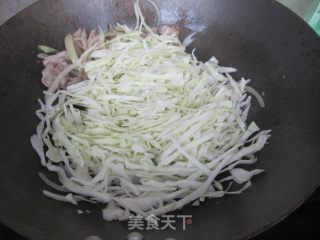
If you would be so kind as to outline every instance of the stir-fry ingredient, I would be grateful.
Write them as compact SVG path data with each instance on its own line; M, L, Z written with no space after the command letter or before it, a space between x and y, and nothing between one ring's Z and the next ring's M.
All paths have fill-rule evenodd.
M44 67L42 83L49 88L44 93L44 100L39 100L41 107L36 113L40 121L35 133L31 138L32 145L40 157L42 165L52 172L57 173L61 186L53 182L41 173L41 178L55 190L63 193L42 192L49 197L74 204L80 201L100 202L107 204L102 216L107 220L127 220L132 213L147 216L151 214L160 215L180 208L189 203L197 204L207 198L216 198L228 194L240 193L249 186L251 177L262 172L262 170L243 170L242 166L255 163L257 159L254 154L262 149L267 142L271 131L261 131L254 122L246 123L251 101L248 92L258 95L252 88L247 88L248 80L242 79L235 81L230 74L236 69L228 67L220 67L217 60L213 57L207 62L197 61L194 52L187 54L184 47L192 42L193 35L189 36L182 45L178 38L178 29L173 26L162 26L152 29L146 25L137 0L134 6L138 24L135 29L119 24L110 27L108 32L91 32L88 37L84 29L80 29L73 34L67 35L65 39L66 50L52 55L42 55ZM231 191L229 187L233 181L235 185L240 184L237 189ZM262 98L258 100L264 105Z

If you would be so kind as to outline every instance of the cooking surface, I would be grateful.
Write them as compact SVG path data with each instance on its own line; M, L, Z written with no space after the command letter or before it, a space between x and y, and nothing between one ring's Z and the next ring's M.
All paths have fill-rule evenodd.
M320 189L318 189L303 205L288 217L284 220L275 226L265 232L255 237L251 240L259 240L282 239L301 239L316 240L320 239L319 223L320 209ZM5 240L27 240L6 227L2 225L0 228L0 239Z
M217 0L215 7L211 6L212 11L207 12L205 6L201 10L218 23L211 25L208 30L215 34L204 36L194 43L199 55L205 58L213 54L223 62L239 68L241 75L254 79L253 85L266 92L267 110L256 110L255 116L263 128L273 128L272 143L262 152L259 165L267 170L267 174L254 180L254 186L239 197L229 197L205 204L193 212L197 231L191 230L185 237L196 240L200 231L205 239L211 239L208 233L217 234L217 239L242 237L250 235L275 222L297 206L313 190L319 178L318 146L319 140L318 136L319 126L318 105L319 91L315 88L318 84L320 52L317 38L305 24L283 8L270 1L251 1L254 11L244 7L237 1L227 1ZM4 126L1 144L8 146L1 154L2 159L8 159L0 170L1 183L11 183L13 186L1 185L7 199L3 199L0 206L2 221L9 223L15 223L13 227L19 231L33 235L37 235L36 240L49 236L57 240L60 234L74 234L74 227L84 224L87 228L80 228L82 232L100 230L106 235L108 230L126 230L125 224L101 223L98 213L90 217L90 221L97 221L89 224L74 214L74 208L43 198L40 191L44 186L34 173L39 170L39 162L24 162L37 157L30 148L30 144L26 139L34 131L35 121L27 118L36 107L36 98L42 93L39 81L40 69L32 60L35 55L35 46L40 42L47 42L52 45L58 42L66 32L74 30L74 25L91 27L96 25L96 20L87 16L98 10L92 6L84 11L83 5L75 10L71 0L65 1L56 1L60 9L68 9L68 16L54 17L57 12L47 1L43 1L0 29L2 36L0 46L7 57L1 64L12 67L1 71L1 82L8 90L2 90L1 95L7 102L2 102L1 108L3 115L0 123ZM161 235L145 233L151 238L160 239ZM247 27L252 21L256 23L249 32ZM106 16L97 11L96 17L101 18ZM16 139L3 138L11 133ZM36 17L30 19L28 14L33 12ZM53 23L47 21L50 17L57 20ZM24 36L22 45L18 33ZM29 212L36 213L37 219L31 216ZM72 219L66 222L71 225L65 226L64 219ZM11 194L11 188L17 189L15 193ZM40 9L49 9L44 14ZM77 18L80 12L85 17ZM25 172L14 172L20 168ZM57 227L52 230L48 224ZM73 19L71 24L65 19ZM192 5L181 6L186 9ZM176 231L173 236L178 239ZM34 28L39 31L35 35ZM214 46L214 54L210 46ZM50 214L45 210L53 210ZM212 215L208 215L208 211L212 211ZM49 29L52 34L46 34ZM222 10L225 14L219 15ZM189 212L190 208L183 210ZM127 17L123 15L116 17ZM39 224L41 228L35 227Z
M290 9L298 15L308 22L310 20L311 16L316 8L317 4L319 4L320 0L276 0L278 1ZM0 24L1 24L21 10L30 5L40 0L11 0L9 1L0 1L0 7L1 11L0 20Z

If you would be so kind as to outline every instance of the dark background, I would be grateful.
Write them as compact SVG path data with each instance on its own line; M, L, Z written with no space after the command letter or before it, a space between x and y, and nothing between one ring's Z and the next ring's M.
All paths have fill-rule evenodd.
M308 200L300 207L289 216L285 219L270 229L261 234L251 240L259 240L288 239L293 240L297 239L316 240L320 239L320 188L318 188ZM26 239L18 235L11 230L4 226L0 224L0 240L26 240ZM181 238L176 240L182 240Z

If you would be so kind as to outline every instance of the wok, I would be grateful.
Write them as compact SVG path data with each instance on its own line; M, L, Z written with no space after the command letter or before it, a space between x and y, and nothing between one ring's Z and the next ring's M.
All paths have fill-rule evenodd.
M206 60L212 55L216 56L223 65L238 67L239 72L234 76L254 79L251 84L260 92L265 92L266 109L262 109L254 105L250 116L264 129L272 129L271 143L258 156L259 160L258 167L265 169L266 173L254 179L253 186L242 194L207 201L198 208L188 206L182 209L178 214L193 214L193 223L184 231L143 231L145 239L159 240L169 237L177 239L238 239L249 238L273 225L285 217L302 203L314 190L318 185L320 177L320 115L319 111L320 95L320 40L312 30L299 18L274 1L268 0L227 0L174 0L157 0L162 14L161 23L176 24L182 28L182 37L192 31L198 31L197 39L190 48L196 48L196 53L199 59ZM97 235L105 239L125 239L129 232L127 222L104 222L101 217L101 206L83 205L77 207L49 199L43 196L41 190L49 188L38 178L37 172L44 171L41 167L37 156L30 146L29 138L35 130L37 122L34 112L38 107L37 100L41 95L43 88L40 83L41 67L36 58L38 44L44 44L62 49L64 35L81 26L90 29L116 22L134 24L134 17L131 1L121 0L42 0L28 8L0 27L0 114L1 135L0 140L0 221L25 237L36 240L84 239L89 235ZM154 11L145 5L144 10L147 20L151 25ZM75 211L80 208L93 210L91 214L79 216Z

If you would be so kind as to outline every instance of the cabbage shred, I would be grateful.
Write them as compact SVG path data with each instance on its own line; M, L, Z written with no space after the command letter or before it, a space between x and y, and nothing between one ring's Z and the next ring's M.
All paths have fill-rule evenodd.
M134 30L124 25L117 24L115 37L104 42L104 48L97 50L96 46L86 51L68 70L81 68L88 78L63 90L56 87L44 93L45 97L43 101L39 100L41 107L36 113L40 120L36 133L31 138L32 145L40 156L42 165L52 172L56 172L62 185L54 188L67 191L66 196L54 194L45 191L46 196L75 204L82 200L106 203L107 207L103 211L103 217L107 220L127 220L132 213L147 216L151 214L160 215L180 208L189 203L199 204L199 199L222 197L226 194L240 193L251 185L250 178L263 171L258 169L250 171L244 170L241 166L256 163L256 157L254 153L262 149L270 136L270 130L261 130L254 122L246 123L252 97L247 94L246 87L249 81L242 78L238 82L228 73L235 72L234 68L220 67L217 60L213 57L206 62L198 61L194 54L187 53L177 37L173 36L153 34L152 29L146 27L138 2L136 2L137 25ZM229 191L223 182L242 184L237 191Z

